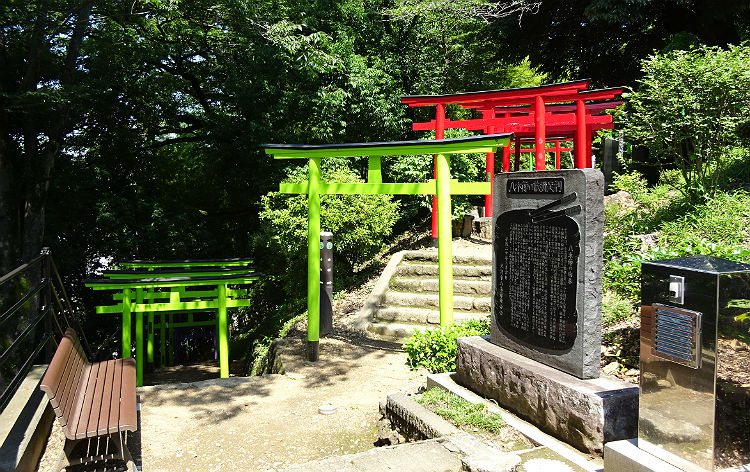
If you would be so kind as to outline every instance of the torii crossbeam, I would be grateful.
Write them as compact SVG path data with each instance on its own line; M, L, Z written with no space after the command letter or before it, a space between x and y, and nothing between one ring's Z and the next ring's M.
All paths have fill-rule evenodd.
M322 145L264 144L265 152L277 159L309 159L308 181L300 183L281 183L279 192L283 193L308 195L308 286L307 290L308 328L307 358L314 361L318 359L320 285L320 194L382 194L435 195L437 199L439 274L439 305L441 326L453 324L453 284L451 230L451 194L484 195L490 192L491 182L460 182L450 178L449 155L455 154L496 152L499 146L508 146L513 133L505 133L473 137L437 140L358 143ZM425 159L436 155L436 178L423 183L383 183L381 168L381 157L388 155L425 155ZM364 183L347 183L325 182L321 180L321 159L328 157L357 157L368 156L368 181Z

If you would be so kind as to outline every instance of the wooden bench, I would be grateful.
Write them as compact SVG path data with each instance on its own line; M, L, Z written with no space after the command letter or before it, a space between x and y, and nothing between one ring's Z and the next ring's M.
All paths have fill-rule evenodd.
M94 363L88 362L75 331L69 328L61 341L42 381L40 387L47 395L65 435L66 441L56 471L71 465L115 459L125 460L129 471L135 472L136 468L123 436L126 431L135 431L137 427L135 362L131 359L117 359ZM73 450L83 441L88 441L82 458L72 458Z

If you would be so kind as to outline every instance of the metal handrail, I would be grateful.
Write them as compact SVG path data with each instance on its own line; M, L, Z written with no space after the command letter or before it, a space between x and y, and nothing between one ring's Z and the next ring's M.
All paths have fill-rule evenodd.
M31 356L26 360L24 364L8 385L0 397L0 411L3 410L13 396L23 380L31 369L34 360L41 352L50 340L54 340L54 336L50 333L46 332L43 336L41 341L34 350Z
M90 358L94 357L89 343L84 332L74 315L74 311L61 277L54 261L50 254L48 258L51 289L53 295L59 307L59 313L65 320L67 326L73 327L76 331L82 346L86 355ZM59 286L59 294L57 288Z
M0 277L0 287L34 269L33 278L39 281L0 316L0 327L16 314L22 306L36 301L35 313L31 313L30 319L4 351L0 353L0 366L4 365L15 353L23 363L17 371L14 367L8 374L13 376L0 393L0 411L2 411L15 393L44 348L52 341L57 344L55 332L61 337L66 327L73 327L82 335L60 276L48 248L44 248L37 257ZM25 357L27 353L19 350L30 341L34 343L34 339L40 339L39 343L31 352L30 357ZM81 340L85 350L90 355L88 344L83 337ZM35 335L41 327L42 331L41 336ZM48 350L48 357L52 354Z
M0 325L4 324L17 310L28 302L32 298L36 295L43 289L49 286L49 280L44 278L34 289L30 291L17 302L13 306L0 316Z
M24 271L35 265L44 259L48 255L43 253L31 261L18 267L4 276L0 277L0 286L10 280Z

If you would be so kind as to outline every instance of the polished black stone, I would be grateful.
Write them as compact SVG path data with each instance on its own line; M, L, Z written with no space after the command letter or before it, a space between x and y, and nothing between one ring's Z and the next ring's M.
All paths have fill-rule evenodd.
M577 311L576 306L578 258L580 253L580 235L577 223L565 214L536 223L531 210L512 210L499 215L495 232L496 276L495 305L496 323L519 342L550 350L565 350L573 347L577 334Z

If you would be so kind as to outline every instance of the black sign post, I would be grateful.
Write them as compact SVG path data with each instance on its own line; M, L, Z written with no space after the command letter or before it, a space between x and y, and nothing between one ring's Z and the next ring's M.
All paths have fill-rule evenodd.
M332 289L333 273L333 264L332 260L333 254L333 246L332 241L333 233L329 232L320 232L320 313L319 336L324 337L331 333L332 329L332 309L333 293Z

